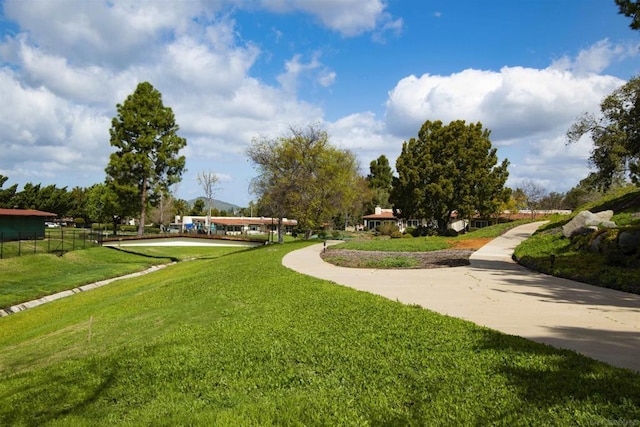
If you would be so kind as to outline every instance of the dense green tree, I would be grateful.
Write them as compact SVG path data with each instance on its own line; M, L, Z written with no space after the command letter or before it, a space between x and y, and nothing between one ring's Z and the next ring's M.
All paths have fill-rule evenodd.
M371 203L367 207L370 212L377 206L380 206L384 208L389 208L390 206L389 197L392 189L393 175L389 162L386 156L382 155L377 159L370 162L370 172L366 178L368 186L371 191Z
M203 199L199 198L197 199L196 199L190 211L190 215L195 216L201 216L205 214L206 207L205 202Z
M247 151L248 156L259 174L252 181L250 190L260 198L260 203L270 215L281 219L287 217L297 219L299 228L309 237L313 230L331 222L338 214L352 211L352 204L356 197L356 183L359 177L357 160L351 152L339 149L330 144L327 133L314 124L302 129L290 128L289 134L275 139L255 139ZM278 241L283 241L280 233Z
M459 217L467 217L477 213L488 216L496 212L502 203L508 200L509 192L504 186L508 175L506 158L499 166L496 151L489 138L491 132L483 128L481 123L467 125L464 121L458 120L445 126L441 121L426 121L422 126L417 137L403 143L402 151L396 162L396 169L398 176L394 181L391 199L396 214L405 218L424 218L437 220L441 231L445 231L453 211L457 211Z
M117 148L116 152L111 154L109 164L106 169L108 183L114 190L121 200L121 205L127 215L139 214L138 236L143 234L147 209L162 193L166 193L171 185L180 181L185 164L185 156L179 156L179 151L186 146L186 140L177 135L179 127L176 123L172 109L163 105L161 94L147 81L138 85L134 93L128 96L124 103L117 105L118 114L112 121L110 132L112 146Z
M590 135L594 145L589 161L596 170L589 177L589 181L594 185L605 190L612 186L615 181L621 178L629 178L634 183L640 186L640 77L635 77L605 98L600 105L601 116L597 117L586 113L574 123L568 131L567 136L569 143L577 142L583 135Z
M619 8L619 13L623 14L628 17L632 17L632 22L630 23L630 27L635 30L640 29L640 5L638 1L626 0L615 0L615 2Z
M9 178L0 174L0 208L14 208L14 198L17 191L17 183L10 187L4 189L2 188L8 179Z

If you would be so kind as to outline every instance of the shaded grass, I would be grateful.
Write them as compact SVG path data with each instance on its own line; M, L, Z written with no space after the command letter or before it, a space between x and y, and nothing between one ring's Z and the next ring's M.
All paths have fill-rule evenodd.
M640 418L640 376L624 369L617 369L579 355L509 336L459 320L295 273L281 266L282 255L302 244L265 247L220 258L182 263L147 276L128 280L0 319L0 418L3 424L54 425L421 425L591 425L623 422Z
M170 258L180 260L215 258L243 250L247 250L247 247L219 246L181 246L177 247L165 246L129 246L120 248L123 251L152 257L163 258Z

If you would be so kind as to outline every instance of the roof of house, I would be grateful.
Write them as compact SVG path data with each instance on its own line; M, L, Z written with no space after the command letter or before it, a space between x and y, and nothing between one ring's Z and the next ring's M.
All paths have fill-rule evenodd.
M36 210L30 209L8 209L0 208L0 216L27 216L50 217L56 217L58 214L53 213Z
M211 220L212 223L222 225L256 225L260 224L263 225L274 224L274 225L278 223L278 219L264 218L240 217L212 217ZM293 226L297 225L297 221L293 220L283 219L282 222L283 225L289 225Z
M381 213L377 214L372 214L366 215L362 217L363 219L372 220L378 219L379 220L395 220L398 218L394 215L392 210L383 210Z

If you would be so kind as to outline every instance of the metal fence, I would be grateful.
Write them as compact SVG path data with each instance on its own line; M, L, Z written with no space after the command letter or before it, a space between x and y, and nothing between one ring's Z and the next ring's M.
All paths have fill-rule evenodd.
M34 233L19 233L17 237L13 233L11 238L5 238L4 233L0 232L0 259L43 253L53 253L61 255L67 252L79 249L84 249L100 245L102 238L101 233L88 229L62 228L45 229L44 238L42 234Z

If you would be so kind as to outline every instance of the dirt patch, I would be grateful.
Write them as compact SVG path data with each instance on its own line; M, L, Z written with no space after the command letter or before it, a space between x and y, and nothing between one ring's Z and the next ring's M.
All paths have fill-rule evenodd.
M449 249L426 252L395 252L365 251L327 248L325 252L321 253L321 257L326 261L332 264L343 267L364 268L412 268L423 269L453 267L469 265L469 257L476 249ZM385 258L403 257L412 260L411 267L385 267Z
M448 241L452 249L472 249L476 250L480 248L492 240L494 238L475 238L477 239L453 240Z

